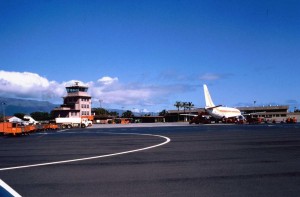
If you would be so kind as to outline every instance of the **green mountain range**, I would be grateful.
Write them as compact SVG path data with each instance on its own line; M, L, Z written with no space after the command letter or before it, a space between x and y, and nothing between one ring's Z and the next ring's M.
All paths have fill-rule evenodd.
M12 116L16 113L21 113L28 114L28 115L33 112L46 112L50 113L55 107L59 107L61 105L59 104L54 104L47 101L28 100L24 99L8 98L0 97L0 117L3 116L3 111L5 114L5 116ZM105 110L116 112L120 115L127 110L113 109L107 109ZM145 114L143 113L134 113L135 116L142 116ZM154 115L158 115L156 114L158 113L148 112Z
M59 106L58 104L54 104L47 101L42 101L30 100L11 98L6 98L0 97L1 106L0 111L1 109L0 114L3 115L3 111L4 112L6 116L11 116L15 114L16 113L20 113L29 114L33 112L48 112L50 113L54 108Z

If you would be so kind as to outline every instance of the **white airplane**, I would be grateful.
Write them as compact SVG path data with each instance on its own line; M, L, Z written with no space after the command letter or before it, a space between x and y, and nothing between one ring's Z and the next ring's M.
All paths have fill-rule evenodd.
M224 119L230 118L245 119L243 115L242 116L241 111L236 108L228 107L223 107L220 105L215 105L212 100L206 84L203 85L204 90L205 102L206 103L205 110L213 117L217 119L219 119L226 118Z
M27 115L26 114L23 118L27 121L24 122L25 125L33 124L34 125L38 123L38 121L34 120L31 116Z

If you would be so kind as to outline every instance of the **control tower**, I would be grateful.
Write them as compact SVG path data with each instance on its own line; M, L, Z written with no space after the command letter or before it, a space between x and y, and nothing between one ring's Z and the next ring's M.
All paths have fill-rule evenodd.
M63 99L63 104L59 107L55 108L52 112L54 117L81 117L92 119L91 108L91 96L87 93L88 89L88 87L80 84L79 82L75 82L73 85L69 86L66 87L67 94Z

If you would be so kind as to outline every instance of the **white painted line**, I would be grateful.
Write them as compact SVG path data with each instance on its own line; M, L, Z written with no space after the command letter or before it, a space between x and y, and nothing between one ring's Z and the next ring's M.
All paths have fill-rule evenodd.
M163 138L167 140L162 143L155 145L143 148L132 150L116 153L109 154L96 156L83 158L67 160L58 161L54 162L43 163L37 164L28 165L18 166L14 167L0 168L0 171L12 170L17 169L27 168L34 167L43 166L60 164L64 163L68 163L80 161L97 159L100 158L116 156L120 155L127 154L135 152L142 151L154 148L165 145L171 141L171 139L167 137L159 135L148 134L130 133L120 133L104 132L100 132L102 133L118 135L140 135L156 137Z
M56 131L58 133L63 132L68 130L69 129L65 129Z
M21 195L19 194L8 185L3 181L0 179L0 186L6 190L10 194L15 197L21 197Z

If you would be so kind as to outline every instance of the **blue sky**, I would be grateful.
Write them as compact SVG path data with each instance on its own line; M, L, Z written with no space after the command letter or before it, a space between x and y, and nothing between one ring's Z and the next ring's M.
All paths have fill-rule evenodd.
M15 1L1 0L0 8L0 96L46 100L57 103L62 102L61 96L65 94L63 86L76 80L90 86L90 93L94 99L94 106L99 106L98 99L103 100L103 107L114 108L137 109L141 111L160 111L164 109L173 109L176 101L192 102L198 107L204 107L204 99L202 85L206 82L215 103L230 106L250 106L255 99L257 105L289 105L293 108L300 107L299 83L300 59L299 53L300 49L300 1L295 0L279 1L237 1L233 0L223 1L152 0L74 1L55 0L35 1Z

